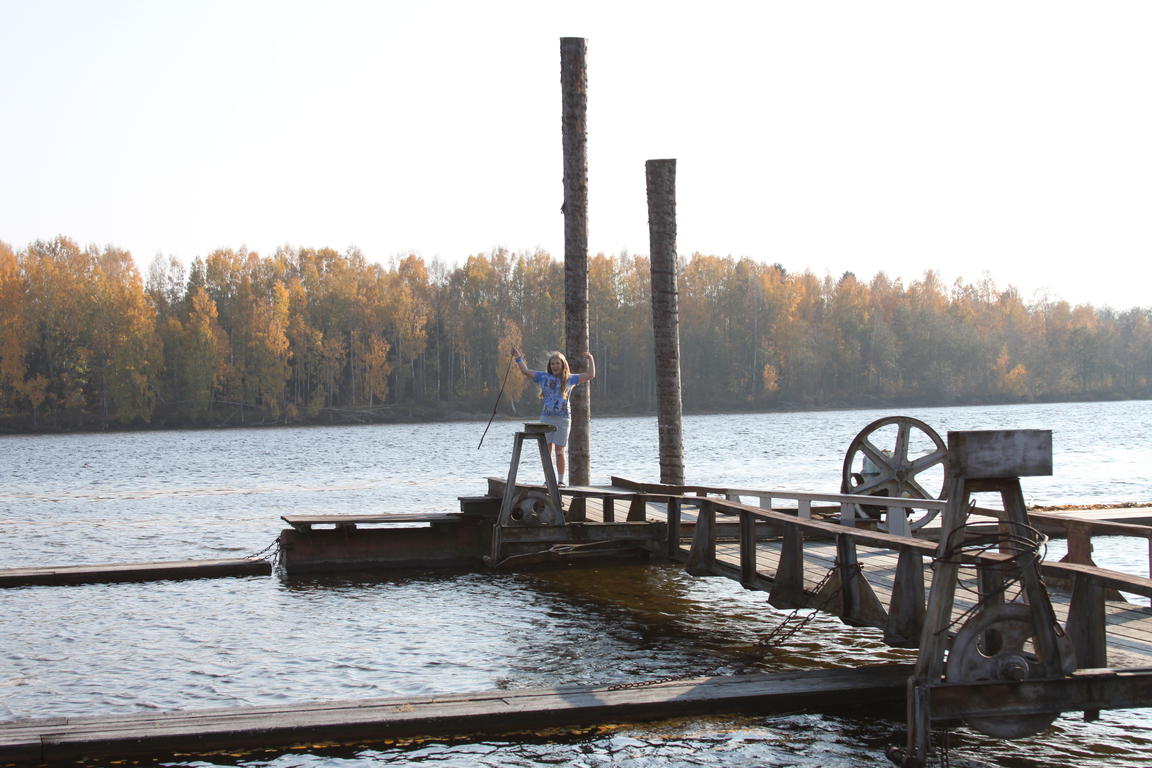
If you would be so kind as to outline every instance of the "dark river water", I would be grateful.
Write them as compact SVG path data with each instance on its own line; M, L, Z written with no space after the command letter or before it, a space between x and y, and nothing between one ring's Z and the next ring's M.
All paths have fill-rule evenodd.
M570 569L526 574L460 573L349 574L303 578L267 577L0 590L0 720L532 687L632 682L672 675L812 668L912 660L913 653L884 647L877 633L818 616L786 643L763 651L757 642L787 617L767 604L767 593L747 592L728 579L696 579L668 565ZM478 450L482 421L452 424L0 437L0 567L232 557L260 552L274 542L286 513L455 511L458 496L482 494L487 476L505 476L516 422L496 422ZM207 756L164 764L194 766L490 766L568 764L580 766L885 766L884 745L903 742L904 722L878 714L853 718L800 714L605 727L589 732L500 741L433 742ZM1152 502L1152 403L1142 402L906 410L944 435L948 430L1032 428L1053 429L1054 476L1023 480L1028 504ZM684 419L688 482L740 487L837 492L846 448L860 429L890 411L861 411L691 416ZM953 766L1152 766L1152 709L1105 713L1096 723L1065 715L1044 735L1003 743L963 729L951 731L949 757ZM607 482L609 475L658 480L654 418L596 419L592 430L593 482ZM1147 547L1111 538L1097 543L1098 562L1147 577ZM542 474L525 459L519 479L531 482ZM1048 557L1059 558L1063 542L1053 541Z

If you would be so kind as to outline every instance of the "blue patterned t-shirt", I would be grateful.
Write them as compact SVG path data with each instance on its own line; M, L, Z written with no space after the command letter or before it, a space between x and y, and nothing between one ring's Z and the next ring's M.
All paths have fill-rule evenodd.
M534 379L540 387L543 398L542 416L554 416L570 418L570 412L568 398L563 396L560 386L560 379L545 371L536 371ZM579 383L580 379L579 374L571 374L568 380L568 394L570 395L572 387Z

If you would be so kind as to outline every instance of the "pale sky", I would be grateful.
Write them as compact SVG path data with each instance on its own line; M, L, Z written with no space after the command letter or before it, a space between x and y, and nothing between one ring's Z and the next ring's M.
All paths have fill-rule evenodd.
M497 247L563 256L560 37L587 38L589 85L590 254L649 253L644 164L649 158L677 159L678 250L779 262L790 271L869 279L879 270L908 282L935 268L949 285L955 278L1015 286L1027 302L1048 298L1124 309L1152 303L1152 2L927 2L511 2L0 0L0 239L17 249L61 233L80 243L129 249L144 271L157 253L189 261L218 248L250 248L268 256L280 245L360 249L376 262L412 252L453 265Z

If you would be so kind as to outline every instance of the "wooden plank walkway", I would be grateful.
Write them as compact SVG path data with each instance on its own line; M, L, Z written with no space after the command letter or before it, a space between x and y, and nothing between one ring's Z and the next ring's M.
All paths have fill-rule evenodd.
M729 713L766 713L797 710L842 711L847 707L902 707L911 665L886 665L853 669L826 669L740 676L706 677L654 683L636 687L587 687L564 689L533 689L259 707L76 718L61 718L0 723L0 764L31 765L101 758L118 758L328 742L364 743L386 739L443 735L497 734L608 723L640 722L684 716Z

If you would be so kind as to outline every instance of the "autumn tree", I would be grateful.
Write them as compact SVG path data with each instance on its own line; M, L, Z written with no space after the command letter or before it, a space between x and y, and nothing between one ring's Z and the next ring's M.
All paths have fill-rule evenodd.
M16 255L6 243L0 242L0 332L0 415L12 415L18 412L21 406L20 400L27 396L23 392L26 370L26 360L29 344L29 328L26 315L27 307L25 286Z
M99 413L102 424L107 425L112 418L123 424L150 421L155 403L154 376L160 365L160 345L156 330L156 307L145 292L142 280L129 252L109 247L96 257L90 288L92 292L88 309L89 338L99 396Z
M543 251L516 254L500 248L450 266L409 255L382 266L357 251L282 247L270 256L221 248L184 266L172 258L156 257L143 281L129 253L111 246L82 248L64 236L14 250L0 242L0 416L5 427L58 429L84 426L291 423L337 418L343 412L380 411L486 413L507 369L509 345L521 346L535 369L543 366L546 351L563 347L564 265ZM1014 288L998 286L988 277L945 286L931 270L908 285L879 273L866 280L852 273L823 277L749 259L697 254L677 262L684 406L692 410L813 406L1147 397L1152 393L1152 310L1141 307L1122 312L1045 299L1028 305ZM590 342L599 362L595 387L602 411L651 413L656 405L649 292L650 270L647 256L598 254L589 260ZM535 390L512 378L509 391L520 413L536 410Z
M173 320L172 334L176 338L175 353L178 357L176 367L179 372L179 410L193 423L200 423L209 412L216 398L224 379L229 346L227 335L218 322L219 312L216 304L203 286L197 286L187 303L187 312L182 323L177 319Z
M59 237L51 241L38 241L30 245L24 255L24 273L27 283L26 315L32 340L23 389L36 410L41 404L47 405L51 416L58 425L63 418L73 425L81 424L86 408L86 391L92 372L92 353L87 337L91 292L96 283L94 274L95 258L66 237Z

